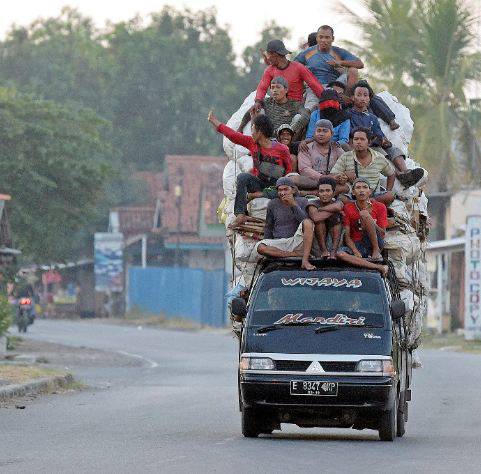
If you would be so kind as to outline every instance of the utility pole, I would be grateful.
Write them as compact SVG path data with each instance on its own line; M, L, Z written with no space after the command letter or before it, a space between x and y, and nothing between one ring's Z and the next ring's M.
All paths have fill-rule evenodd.
M181 204L182 188L182 184L177 184L174 189L174 194L176 198L177 218L176 238L175 261L175 267L179 266L179 250L180 242L181 220Z

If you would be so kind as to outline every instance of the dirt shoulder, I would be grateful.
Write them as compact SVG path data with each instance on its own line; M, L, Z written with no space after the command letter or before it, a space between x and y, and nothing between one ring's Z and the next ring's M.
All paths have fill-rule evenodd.
M463 335L452 333L447 334L438 335L430 334L424 334L422 337L422 347L426 349L434 349L447 351L462 352L477 354L481 354L481 341L466 341Z

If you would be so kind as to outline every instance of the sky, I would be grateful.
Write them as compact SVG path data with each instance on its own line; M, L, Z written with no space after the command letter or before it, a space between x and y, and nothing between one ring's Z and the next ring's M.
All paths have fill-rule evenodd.
M180 9L187 7L193 10L199 10L214 6L218 13L218 22L222 25L230 25L229 31L234 44L235 52L240 53L244 47L255 42L258 34L265 23L273 19L280 25L290 28L292 32L292 38L286 42L286 47L296 49L301 38L306 38L309 33L316 30L322 24L328 23L334 28L337 40L349 39L356 40L358 36L355 29L339 11L339 1L334 0L302 1L303 8L288 8L288 2L279 0L242 0L238 1L220 0L188 0L182 1L142 0L11 0L3 2L0 18L0 37L3 37L13 23L20 25L26 25L39 17L57 16L63 6L69 5L78 9L84 14L93 18L97 24L104 25L106 21L116 22L129 19L138 14L145 16L154 11L158 11L165 5L171 5ZM345 4L359 13L363 12L359 0L341 0Z

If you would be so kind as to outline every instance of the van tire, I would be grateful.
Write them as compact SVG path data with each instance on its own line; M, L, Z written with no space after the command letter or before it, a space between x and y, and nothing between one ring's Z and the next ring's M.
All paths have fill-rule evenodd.
M379 428L379 436L381 441L392 441L396 438L397 430L397 418L398 413L397 402L397 397L394 406L389 411L383 412L380 419Z
M242 416L241 414L242 433L244 437L252 438L256 438L260 434L261 430L260 430L256 420L256 414L253 409L242 406Z

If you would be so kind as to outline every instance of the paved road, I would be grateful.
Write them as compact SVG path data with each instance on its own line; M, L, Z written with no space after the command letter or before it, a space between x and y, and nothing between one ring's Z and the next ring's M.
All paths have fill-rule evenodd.
M31 329L30 337L54 342L125 352L144 359L143 367L110 369L83 369L79 375L93 388L82 392L44 397L28 404L26 410L4 409L0 411L0 472L28 473L85 472L120 473L154 472L171 473L244 473L321 472L326 473L385 472L479 472L481 464L481 356L443 352L427 352L422 356L426 367L415 372L415 385L406 437L391 443L380 442L375 431L301 429L288 425L270 437L244 439L240 432L240 417L237 411L236 367L236 341L229 336L218 333L195 333L103 325L94 323L37 321Z

